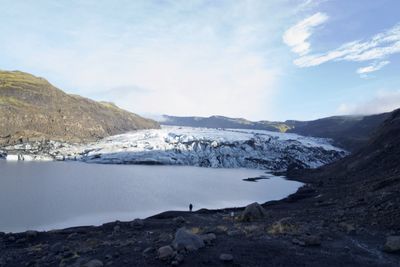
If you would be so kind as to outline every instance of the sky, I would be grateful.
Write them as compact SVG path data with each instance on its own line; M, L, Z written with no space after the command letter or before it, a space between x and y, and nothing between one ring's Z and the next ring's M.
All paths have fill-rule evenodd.
M0 69L24 71L45 78L55 86L69 93L77 94L97 100L110 101L130 111L152 117L163 114L183 116L203 116L220 115L258 120L314 119L334 115L371 114L389 111L400 107L400 0L225 0L134 0L63 0L0 0Z

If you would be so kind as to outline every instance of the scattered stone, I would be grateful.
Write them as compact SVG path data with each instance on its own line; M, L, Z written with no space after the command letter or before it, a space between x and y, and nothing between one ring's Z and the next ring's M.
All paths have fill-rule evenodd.
M158 249L158 255L159 259L163 260L167 260L173 257L174 253L174 252L171 246L167 245L168 246L164 246Z
M150 254L153 254L151 253L155 252L155 248L153 247L150 247L146 248L144 251L143 249L142 255L146 257Z
M197 250L200 248L204 247L204 242L202 238L200 236L187 231L184 227L180 228L179 228L175 234L175 238L172 243L173 247L177 250L179 251L180 250L185 249L189 251Z
M175 260L179 262L180 263L184 261L184 255L183 255L179 253L175 256Z
M144 227L144 221L140 219L134 219L130 224L130 226L136 229L140 229Z
M303 239L305 246L320 246L321 244L321 240L320 236L316 235L307 235L303 237Z
M273 235L284 234L293 234L298 232L298 226L293 222L292 218L288 217L287 218L283 218L280 220L273 223L268 229L268 233Z
M113 232L116 233L120 232L121 228L119 225L117 225L113 228Z
M27 241L26 238L21 238L17 240L16 243L18 244L25 243Z
M292 238L292 243L296 245L303 246L305 246L305 242L296 238L294 238L293 240Z
M342 222L338 225L348 234L354 234L356 231L356 229L354 225L349 223L343 222Z
M83 266L86 267L100 267L104 266L103 262L97 259L92 259L94 260L91 260Z
M224 262L228 262L233 261L233 256L230 254L220 254L219 259Z
M245 221L249 222L258 220L262 219L266 217L267 213L263 207L259 204L256 202L247 206L243 212L240 218L241 221Z
M67 239L70 240L74 239L78 237L78 234L76 233L70 233L72 234L68 235Z
M388 238L387 236L386 242L384 246L384 251L392 253L395 252L400 252L400 236L389 236Z
M240 230L236 230L238 229L234 230L231 230L227 232L227 235L230 236L238 236L243 234L244 233Z
M213 233L207 233L209 234L205 234L200 236L205 243L208 244L212 243L212 240L213 242L216 238L216 235Z

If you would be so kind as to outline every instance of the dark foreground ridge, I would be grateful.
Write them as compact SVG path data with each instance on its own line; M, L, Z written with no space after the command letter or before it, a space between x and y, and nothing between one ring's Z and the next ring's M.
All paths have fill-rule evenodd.
M293 179L309 183L296 193L280 201L269 202L261 206L254 203L244 209L202 210L193 213L170 211L142 220L137 219L131 222L115 222L96 227L80 227L48 232L36 232L32 231L16 234L0 234L0 265L7 266L164 266L168 265L191 266L217 266L221 265L240 266L400 266L400 156L400 141L398 137L400 133L400 109L393 112L376 133L367 146L350 156L333 164L314 171L304 170L291 172Z
M159 123L121 109L112 103L95 101L76 95L67 94L52 85L43 78L36 77L30 74L17 71L0 71L0 145L47 139L72 142L91 141L104 137L138 129L159 128Z

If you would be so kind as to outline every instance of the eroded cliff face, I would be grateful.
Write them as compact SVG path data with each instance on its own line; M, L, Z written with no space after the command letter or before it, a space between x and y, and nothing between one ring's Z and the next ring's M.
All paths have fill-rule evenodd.
M0 144L9 144L33 140L50 139L64 141L92 141L104 137L139 129L160 128L158 123L121 109L111 103L98 102L75 95L69 95L52 85L44 79L25 73L17 71L0 71Z

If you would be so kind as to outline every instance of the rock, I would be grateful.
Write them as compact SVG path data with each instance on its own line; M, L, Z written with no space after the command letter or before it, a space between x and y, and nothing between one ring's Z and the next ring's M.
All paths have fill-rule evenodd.
M72 233L68 235L67 239L70 240L75 239L79 236L78 235L77 233Z
M307 235L303 237L304 245L307 246L320 246L321 244L321 238L317 235Z
M17 240L16 243L18 244L25 243L27 241L26 238L21 238Z
M207 233L209 234L205 234L200 236L205 243L209 244L216 239L216 235L213 233Z
M136 229L140 229L144 227L144 221L140 219L134 219L130 224L130 226Z
M103 262L97 259L92 259L94 260L91 260L83 266L86 267L100 267L104 266Z
M142 255L145 257L147 257L156 250L156 249L152 247L150 247L146 248L144 251L143 249Z
M240 220L249 222L262 219L266 217L267 213L263 207L256 202L247 206L243 212L240 218Z
M298 227L299 228L295 223L293 219L289 217L285 218L283 218L278 221L275 222L269 227L267 232L270 234L274 235L285 234L294 234L298 232L299 231Z
M61 242L58 242L54 244L50 247L50 251L56 253L62 252L64 249L64 248Z
M183 227L179 228L175 234L175 238L172 243L173 247L177 250L180 250L185 249L189 251L197 250L205 246L204 243L203 239L199 236L195 234L189 232Z
M25 232L26 237L29 238L33 238L37 237L38 233L37 231L29 230Z
M400 236L389 236L388 238L387 236L386 242L384 246L384 251L392 253L395 252L400 252Z
M238 236L243 234L243 231L242 231L238 229L233 229L235 230L231 230L227 231L226 235L227 234L229 236Z
M174 251L171 246L167 245L168 246L164 246L158 249L158 255L159 259L163 260L167 260L173 257L174 253Z
M11 235L12 236L8 236L7 240L11 242L15 241L17 239L15 237Z
M342 221L339 225L342 229L346 231L347 234L354 234L356 231L356 229L354 225L349 223L343 222Z
M233 256L230 254L220 254L219 259L224 262L228 262L233 261Z
M119 225L117 225L113 228L113 232L116 233L120 232L121 228Z

